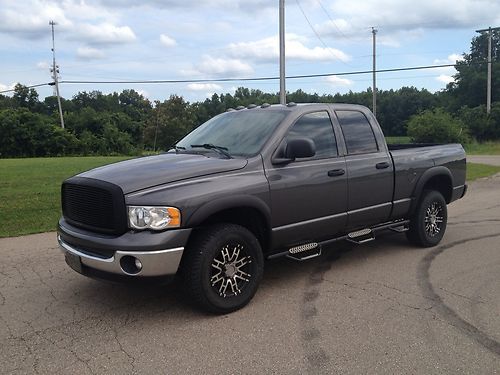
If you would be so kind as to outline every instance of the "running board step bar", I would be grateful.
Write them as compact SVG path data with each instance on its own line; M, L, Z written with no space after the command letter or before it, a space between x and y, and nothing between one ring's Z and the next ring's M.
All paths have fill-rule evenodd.
M367 243L365 242L373 241L375 238L374 233L371 228L367 228L365 229L359 230L348 234L346 239L351 242L358 244Z
M321 246L317 243L314 242L305 244L293 247L288 250L288 254L286 256L291 259L298 261L303 261L317 257L321 255Z
M398 233L403 233L408 231L409 229L409 228L408 224L404 225L401 225L397 227L388 228L391 230Z
M364 229L349 233L349 234L321 241L317 243L313 242L292 247L288 250L272 254L267 257L267 259L272 259L285 256L295 260L301 261L313 258L321 255L322 248L333 244L337 242L346 240L356 244L360 244L375 239L375 233L386 230L389 230L400 233L407 232L410 220L402 219L396 221L385 223L369 228Z

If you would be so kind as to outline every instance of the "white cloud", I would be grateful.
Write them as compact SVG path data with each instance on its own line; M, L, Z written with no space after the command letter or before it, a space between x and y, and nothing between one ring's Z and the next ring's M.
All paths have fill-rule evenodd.
M443 74L442 74L437 77L436 78L437 81L447 84L453 82L454 82L454 78L451 76Z
M212 83L192 83L187 85L188 89L192 91L203 91L212 90L213 92L216 90L222 90L222 88L220 85Z
M30 39L37 39L45 37L49 33L50 27L48 23L51 19L57 23L59 28L66 29L72 26L73 23L65 16L63 9L56 4L38 0L29 2L12 1L8 1L7 4L2 4L2 9L0 9L0 32L3 32L15 35L21 35Z
M286 34L286 58L291 59L313 61L330 61L334 60L349 61L350 57L344 52L334 48L328 47L329 48L317 47L310 48L302 44L307 40L295 34ZM231 43L228 48L228 53L233 57L244 59L250 59L262 62L276 62L279 56L279 36L274 36L250 42Z
M397 0L366 0L362 1L342 0L332 0L328 10L330 15L335 15L334 19L315 26L316 30L324 37L332 36L336 40L346 43L360 42L371 39L370 26L378 28L377 44L396 48L408 43L408 39L420 39L427 30L458 29L473 29L479 25L497 24L500 20L500 2L496 0L420 0L417 5L409 1Z
M142 95L144 98L148 99L150 97L150 93L146 90L142 89L138 90L137 89L138 94Z
M84 60L90 60L101 59L105 58L105 56L104 52L98 49L92 47L84 46L85 47L80 47L77 49L77 53L76 53L78 58Z
M100 2L112 7L141 7L164 8L170 9L173 8L187 8L191 10L194 6L199 7L206 7L210 8L242 10L246 12L257 12L272 7L276 7L274 3L268 0L197 0L196 2L183 0L145 0L141 1L131 0L100 0Z
M437 29L451 29L471 27L477 24L478 20L485 24L493 24L499 20L500 4L497 0L464 0L460 1L452 0L420 0L417 5L408 1L394 0L366 0L362 1L340 0L334 0L331 8L331 12L355 28L373 26L386 30Z
M6 84L0 83L0 91L10 90L14 89L14 88L16 84L17 83Z
M435 65L436 64L454 64L458 61L463 61L464 59L463 55L461 55L454 53L455 54L450 54L447 58L443 59L436 59L433 61Z
M42 70L46 70L50 69L50 64L48 62L44 61L41 61L36 64L36 66L37 68Z
M126 26L116 26L108 22L104 22L96 25L92 24L83 24L79 26L80 37L88 43L103 44L124 44L133 42L137 39L136 36L130 27Z
M109 10L105 7L94 3L92 4L87 1L83 0L63 0L61 4L63 11L69 16L73 19L84 20L90 20L93 22L101 22L105 21L115 23L119 21L119 17L117 12L113 10Z
M342 87L349 86L353 84L353 81L349 80L350 79L343 78L336 76L328 76L327 78L326 76L326 81L330 83L332 86L337 87Z
M238 59L215 58L208 55L204 55L201 62L195 65L193 69L182 70L180 74L191 76L191 75L222 76L231 76L248 75L253 73L253 68L248 64Z
M453 77L457 72L454 67L441 67L434 70L442 74L435 78L439 82L447 84L455 81ZM465 58L461 55L455 53L451 54L444 59L434 59L433 63L437 65L454 64L458 61L461 61Z
M164 46L168 47L172 47L177 45L177 44L176 40L164 34L161 34L160 37L160 41Z

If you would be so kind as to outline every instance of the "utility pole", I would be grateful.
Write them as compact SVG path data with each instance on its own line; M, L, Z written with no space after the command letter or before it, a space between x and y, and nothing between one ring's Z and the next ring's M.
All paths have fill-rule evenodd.
M57 64L56 66L55 49L54 26L57 25L54 21L50 21L49 24L51 26L52 36L52 47L53 61L51 71L54 82L53 82L55 90L54 94L57 96L58 106L60 117L61 126L63 129L65 128L61 103L59 89L58 78L59 68Z
M285 0L279 0L279 40L280 46L279 44L280 62L280 104L286 104L286 98L285 75Z
M495 28L490 27L486 29L477 30L475 31L479 33L488 32L488 40L487 75L487 102L486 104L487 114L490 114L491 110L491 92L492 70L492 31L500 30L500 26Z
M378 30L373 27L372 28L372 32L373 38L372 36L373 48L373 71L372 98L372 111L375 117L376 117L376 95L377 91L376 80L376 35L377 31Z

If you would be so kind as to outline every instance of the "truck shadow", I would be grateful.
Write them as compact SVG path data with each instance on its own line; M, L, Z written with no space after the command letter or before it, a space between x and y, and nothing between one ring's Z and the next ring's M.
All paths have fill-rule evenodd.
M333 263L338 264L338 271L352 268L359 262L366 263L369 258L374 256L378 257L386 255L390 257L390 253L405 251L416 251L414 247L407 242L404 235L392 233L388 233L378 237L376 241L360 245L355 245L346 241L337 243L324 249L321 256L303 262L299 262L286 258L273 259L266 262L264 276L257 294L269 294L280 293L288 287L302 283L313 274L317 273L326 267L330 269ZM167 285L155 284L117 284L86 279L82 279L78 284L78 298L84 297L88 303L92 303L96 305L106 305L110 310L127 308L130 314L138 314L155 312L170 314L179 314L191 316L208 316L194 309L184 290L181 281L177 279L172 283Z

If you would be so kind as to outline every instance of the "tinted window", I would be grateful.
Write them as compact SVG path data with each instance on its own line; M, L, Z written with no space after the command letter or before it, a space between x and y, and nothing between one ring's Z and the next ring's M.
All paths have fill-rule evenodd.
M356 111L336 111L337 116L343 133L347 148L348 154L356 154L376 152L379 150L378 149L374 134L369 122L363 113Z
M314 141L316 148L316 152L315 156L305 159L319 159L333 157L337 155L337 147L330 118L327 112L317 112L304 115L295 123L289 131L287 138L298 137L306 137L310 138Z
M247 110L228 112L219 115L209 120L194 130L176 144L187 149L191 149L191 145L200 144L211 144L227 148L228 151L231 155L250 156L258 153L271 134L284 118L288 114L284 111L277 111L252 109L254 110Z

